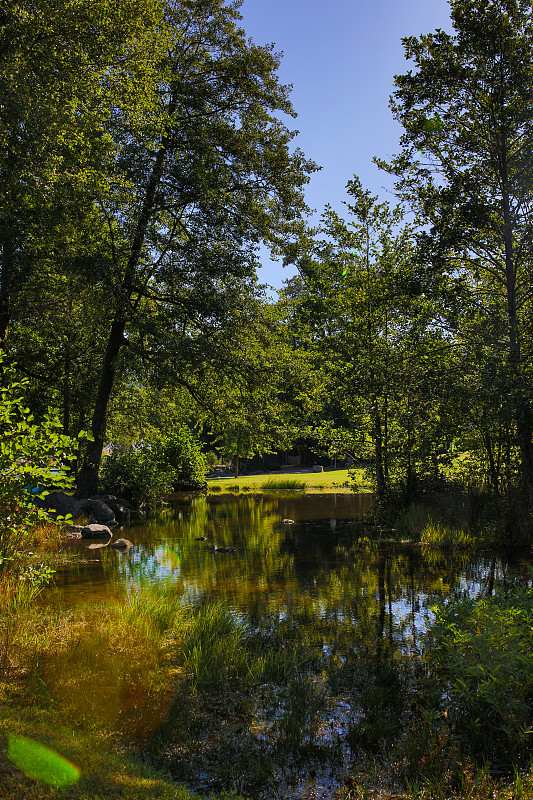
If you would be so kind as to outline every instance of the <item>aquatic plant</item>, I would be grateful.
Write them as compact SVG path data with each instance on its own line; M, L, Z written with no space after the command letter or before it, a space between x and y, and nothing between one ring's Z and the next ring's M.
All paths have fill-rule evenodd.
M184 624L184 635L181 653L176 654L183 660L194 690L216 687L232 681L239 680L248 685L256 685L265 681L283 682L295 672L299 665L297 650L287 643L279 647L273 647L272 642L250 628L244 619L236 617L223 603L204 605L200 610L191 614Z
M424 528L421 533L420 540L423 545L441 549L457 549L462 550L469 549L476 546L478 540L474 535L465 530L451 527L431 521Z

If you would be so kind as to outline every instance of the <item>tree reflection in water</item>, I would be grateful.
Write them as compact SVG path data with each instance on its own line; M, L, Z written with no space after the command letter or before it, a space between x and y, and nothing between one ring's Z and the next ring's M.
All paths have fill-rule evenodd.
M492 594L494 581L512 571L527 570L527 563L496 555L439 554L418 545L383 539L363 522L370 503L369 496L343 495L294 496L223 496L191 498L128 528L128 537L135 545L125 554L106 548L98 551L98 560L57 582L62 601L74 605L78 599L123 598L130 592L154 587L180 597L187 608L198 608L209 602L222 603L237 616L267 649L298 647L300 670L284 685L262 686L253 691L233 686L201 699L180 687L158 737L160 756L176 777L199 790L233 789L244 794L289 797L305 796L312 776L335 784L349 767L351 761L365 753L385 752L399 736L403 726L424 701L419 694L423 670L419 658L424 631L433 604L439 599ZM303 763L308 764L306 784L298 788ZM283 525L283 518L295 519L295 525ZM282 789L281 776L293 787ZM235 552L215 552L221 548L235 548Z

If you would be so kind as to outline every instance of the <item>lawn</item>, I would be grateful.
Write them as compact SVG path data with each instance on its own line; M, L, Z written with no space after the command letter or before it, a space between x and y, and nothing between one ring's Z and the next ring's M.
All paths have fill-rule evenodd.
M208 493L223 492L261 492L284 491L317 492L346 492L353 491L354 487L352 477L356 476L356 491L371 491L370 485L364 474L364 469L356 468L355 470L341 469L318 473L308 472L296 472L261 474L238 477L214 478L207 479Z

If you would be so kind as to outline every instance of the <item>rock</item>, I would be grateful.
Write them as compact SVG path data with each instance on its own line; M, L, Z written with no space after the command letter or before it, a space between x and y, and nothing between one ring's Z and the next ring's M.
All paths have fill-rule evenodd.
M81 507L84 513L88 516L92 516L99 523L105 525L109 525L109 523L116 523L115 514L105 502L101 500L90 498L81 502Z
M103 501L111 507L109 501L113 501L119 503L133 512L139 511L128 499L122 498L107 494L94 494L91 499L99 500Z
M200 537L195 537L195 540L198 541L206 541L208 537L204 536L198 536Z
M45 510L55 517L60 516L66 516L70 514L74 517L79 516L83 511L81 503L74 497L63 492L57 491L48 493L46 496L38 499L37 504Z
M90 499L102 501L113 511L117 520L122 523L125 522L129 522L132 516L142 513L127 500L123 498L119 498L109 495L101 495L99 494L94 496Z
M236 552L236 548L230 547L219 547L221 548L216 548L215 552L224 553L232 553Z
M129 522L134 511L127 506L125 506L122 502L115 498L109 498L104 502L113 512L118 522L123 523Z
M285 518L287 519L283 519L283 524L294 524L295 521L291 519Z
M111 547L118 549L125 550L132 546L132 542L124 538L121 538L111 544Z
M82 528L81 533L82 538L111 538L112 534L108 526L100 524L88 524Z

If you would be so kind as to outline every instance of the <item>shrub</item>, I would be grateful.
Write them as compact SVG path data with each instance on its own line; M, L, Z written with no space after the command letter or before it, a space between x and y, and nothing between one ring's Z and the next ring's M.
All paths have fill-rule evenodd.
M5 367L0 353L0 569L11 568L17 569L23 555L28 548L32 527L47 515L36 507L34 500L44 492L46 484L66 489L72 482L63 465L73 458L76 445L72 440L60 433L61 425L57 414L50 408L40 423L36 422L24 402L23 394L27 381L16 381L13 372Z
M435 608L435 619L430 628L426 653L430 664L447 682L446 720L458 737L464 750L481 758L491 756L508 763L529 754L531 747L531 722L533 711L533 588L513 584L510 588L498 590L494 596L476 600L466 599Z
M112 494L126 498L136 504L155 501L173 489L173 482L176 476L175 470L161 463L159 452L149 445L144 444L139 446L132 446L126 449L115 449L108 457L103 460L100 471L100 485L103 491Z
M206 484L205 476L208 470L207 458L202 451L201 446L187 426L180 426L162 437L158 447L160 461L164 465L174 470L173 490L203 488Z
M162 434L153 430L151 441L135 444L125 448L117 447L102 463L100 473L100 484L103 491L127 498L136 504L156 501L166 494L183 489L199 489L205 486L206 461L199 444L187 427L181 427L168 434Z

